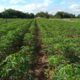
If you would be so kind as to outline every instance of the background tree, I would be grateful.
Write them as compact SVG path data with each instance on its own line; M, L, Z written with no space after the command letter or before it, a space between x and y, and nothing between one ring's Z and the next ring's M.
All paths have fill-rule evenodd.
M39 12L35 14L37 15L35 15L32 13L24 13L24 12L12 9L8 9L0 13L0 18L33 18L37 17L48 18L75 18L77 17L73 14L65 12L58 12L54 15L50 14L47 12ZM80 15L77 16L79 19Z
M49 18L49 16L48 12L40 12L36 14L36 18L37 17Z
M76 17L79 18L80 18L80 14Z
M76 15L65 12L57 12L54 16L54 17L59 18L75 18L75 16Z
M20 11L11 9L8 9L6 10L1 13L0 14L1 14L0 17L5 18L34 18L34 14L30 13L30 14L28 13L24 13Z

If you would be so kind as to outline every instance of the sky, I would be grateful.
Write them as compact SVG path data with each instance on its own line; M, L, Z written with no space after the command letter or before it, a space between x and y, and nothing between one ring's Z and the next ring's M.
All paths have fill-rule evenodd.
M0 12L4 11L5 9L9 9L9 8L22 11L24 12L35 13L42 11L52 13L50 14L54 14L58 11L63 11L75 14L78 15L76 14L80 14L80 0L0 0Z

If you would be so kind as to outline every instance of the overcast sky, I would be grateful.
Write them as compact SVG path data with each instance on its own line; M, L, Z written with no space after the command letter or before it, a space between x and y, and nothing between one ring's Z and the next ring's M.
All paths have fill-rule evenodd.
M79 14L80 12L80 0L0 0L0 12L3 11L6 7L6 9L10 8L22 11L27 12L31 12L29 13L33 12L34 13L42 11L48 11L50 13L54 14L58 11L63 11L72 13L77 14Z

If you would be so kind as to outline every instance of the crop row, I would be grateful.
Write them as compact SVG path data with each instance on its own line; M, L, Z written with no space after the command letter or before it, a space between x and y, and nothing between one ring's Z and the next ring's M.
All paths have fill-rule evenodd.
M43 49L46 54L48 54L48 58L50 70L49 70L52 77L51 78L50 76L51 80L78 80L80 79L79 74L80 76L80 66L79 68L80 64L79 66L80 60L80 44L79 46L80 42L80 22L78 21L73 22L69 21L59 20L51 20L43 19L39 19L38 22L40 25L41 33L42 35ZM49 77L49 74L48 75Z
M78 21L72 20L73 21L65 20L53 20L41 19L37 19L37 23L35 23L35 20L29 20L23 19L25 20L18 19L20 20L14 19L16 20L8 20L7 23L1 22L0 27L0 72L0 78L3 80L24 80L28 79L29 80L33 80L35 79L31 77L33 76L29 73L29 70L33 67L31 64L37 59L34 52L39 52L37 47L36 49L37 45L41 47L41 53L45 53L43 55L47 54L46 55L48 56L48 68L46 68L44 73L45 73L46 80L79 80L80 78L80 64L79 66L80 60L80 23L78 19ZM39 29L39 33L37 35L37 28ZM42 42L35 42L40 40L38 40L39 38ZM43 59L43 63L44 61L46 59ZM36 56L39 57L41 56ZM39 53L35 53L37 54ZM35 66L37 65L33 65ZM41 67L42 69L42 66Z

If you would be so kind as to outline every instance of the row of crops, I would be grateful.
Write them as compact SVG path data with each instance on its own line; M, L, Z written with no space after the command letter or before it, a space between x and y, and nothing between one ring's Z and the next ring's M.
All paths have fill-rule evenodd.
M45 53L49 54L48 55L49 66L51 71L50 74L51 72L50 76L51 80L80 80L80 23L79 19L78 21L72 20L74 21L55 20L47 20L43 19L45 20L39 20L39 23L41 27L40 26L42 33L41 31L42 35L42 40L44 45L43 48L45 52Z
M33 30L34 26L34 21L32 20L23 20L19 19L21 20L14 20L10 22L9 22L7 26L3 26L5 25L3 24L0 25L1 29L0 30L4 32L1 33L5 35L0 36L1 37L0 42L0 76L1 80L12 80L27 79L28 76L29 78L28 73L27 75L29 69L27 69L31 66L29 66L30 56L31 52L32 54L33 45L30 43L32 43L33 35L32 35L34 28ZM5 33L7 34L4 34Z
M7 19L9 20L0 19L0 80L35 80L30 72L29 73L30 69L34 66L31 65L34 61L36 58L35 54L37 47L36 49L36 44L39 42L35 42L36 38L35 40L37 34L36 33L37 30L36 29L38 27L40 32L39 33L40 36L39 36L42 42L41 47L42 47L42 51L49 57L47 57L48 63L48 67L44 69L45 80L80 80L80 43L80 21L78 20L54 20L40 19L36 19L36 21L32 19ZM37 27L36 26L37 24Z

